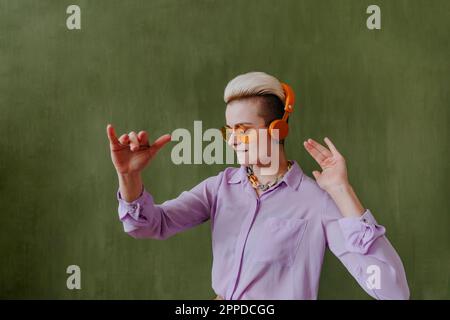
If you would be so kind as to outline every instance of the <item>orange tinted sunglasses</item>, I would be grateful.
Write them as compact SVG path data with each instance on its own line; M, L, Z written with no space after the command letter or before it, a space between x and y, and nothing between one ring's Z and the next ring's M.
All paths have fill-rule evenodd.
M249 143L252 132L248 132L248 130L254 129L258 129L257 128L251 127L239 126L234 129L226 125L221 128L221 130L222 136L225 141L228 142L234 130L234 132L236 137L242 142L246 144L248 144Z

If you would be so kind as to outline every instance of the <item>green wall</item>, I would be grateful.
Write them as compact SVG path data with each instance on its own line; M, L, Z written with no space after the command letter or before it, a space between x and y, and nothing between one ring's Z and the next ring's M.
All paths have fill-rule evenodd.
M116 194L118 183L110 158L105 128L110 121L119 133L146 129L153 138L177 128L193 129L193 120L202 120L204 128L221 126L224 122L223 88L237 74L257 70L272 74L293 86L300 103L290 121L292 132L287 144L289 157L297 160L308 175L317 167L301 145L304 139L330 137L347 159L350 179L363 203L387 229L387 235L403 259L413 299L450 299L450 168L449 163L450 1L374 1L356 0L328 1L204 0L100 1L0 0L0 298L113 299L211 299L214 294L211 288L211 242L209 222L164 241L133 239L125 234L118 219ZM145 182L158 203L174 196L223 169L223 165L175 165L169 160L172 144L162 151L144 174ZM326 255L319 299L369 299L332 253ZM82 290L66 289L66 267L72 264L80 265L82 272ZM71 3L81 6L81 30L67 30L66 9ZM366 9L372 3L381 7L382 30L368 30Z

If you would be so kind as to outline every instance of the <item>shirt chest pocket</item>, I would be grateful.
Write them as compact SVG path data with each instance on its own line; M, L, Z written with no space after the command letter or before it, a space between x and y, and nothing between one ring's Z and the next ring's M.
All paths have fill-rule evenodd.
M294 262L295 256L298 250L307 226L307 220L299 218L289 218L269 217L259 226L256 238L256 243L254 253L254 262L273 263L285 265L290 265Z

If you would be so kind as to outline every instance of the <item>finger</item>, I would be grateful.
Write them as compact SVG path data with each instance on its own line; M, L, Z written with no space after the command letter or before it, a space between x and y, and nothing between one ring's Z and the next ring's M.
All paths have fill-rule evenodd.
M171 141L171 136L170 134L166 134L159 137L159 138L155 140L151 146L152 153L155 154L166 144Z
M319 165L327 158L309 143L306 141L304 141L304 146L308 152L316 161Z
M107 135L111 145L119 145L120 143L115 133L114 127L110 124L108 124L107 127Z
M137 151L135 150L139 149L139 143L138 138L136 132L132 131L128 134L128 135L130 139L130 147L131 151Z
M119 140L120 144L124 145L128 145L130 144L130 140L128 134L124 134L120 136Z
M324 140L325 141L327 145L330 149L333 155L339 156L341 155L329 138L325 137Z
M148 135L146 131L140 131L138 134L138 138L140 145L148 146Z
M326 157L328 157L332 156L332 154L329 150L319 143L317 142L313 139L310 138L306 141L308 142L315 148L320 152Z
M335 157L330 157L326 159L325 159L322 164L321 166L323 170L327 168L332 167L336 162L336 161Z
M316 180L320 178L321 174L321 173L317 171L313 171L312 173L314 177Z

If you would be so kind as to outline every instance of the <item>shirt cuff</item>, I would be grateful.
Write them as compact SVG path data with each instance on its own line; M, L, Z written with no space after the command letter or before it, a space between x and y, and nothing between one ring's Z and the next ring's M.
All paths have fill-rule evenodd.
M123 222L126 220L128 220L127 217L130 217L139 224L148 223L148 219L143 213L143 209L145 205L153 205L153 199L151 195L144 189L138 198L131 202L124 201L121 196L120 191L117 191L117 199L119 203L118 210L120 220Z
M361 217L345 217L338 220L339 224L344 236L346 249L351 252L366 254L370 247L376 239L384 235L386 231L384 227L378 224L369 209L367 209Z

